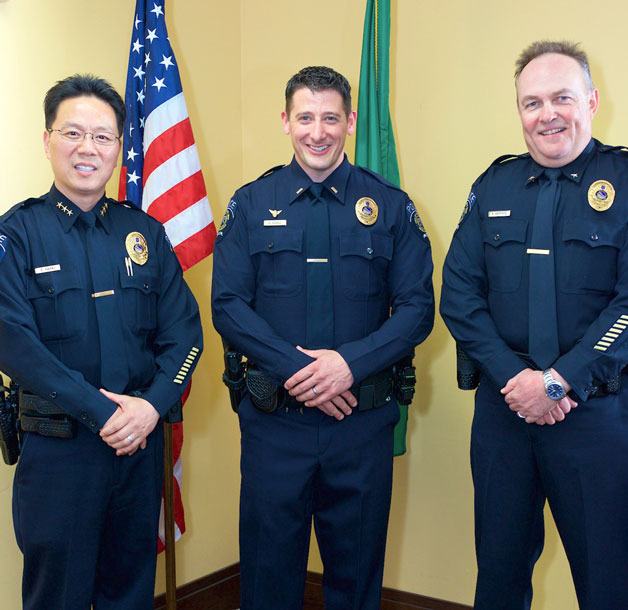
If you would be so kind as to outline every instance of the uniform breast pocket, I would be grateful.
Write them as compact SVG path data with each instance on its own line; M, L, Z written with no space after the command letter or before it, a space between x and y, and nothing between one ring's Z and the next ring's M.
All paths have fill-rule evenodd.
M124 312L130 327L137 332L149 332L157 327L157 309L159 294L159 284L157 275L134 266L134 276L130 276L120 270L120 281Z
M304 281L303 238L303 231L280 229L275 231L269 228L268 232L264 231L250 235L249 244L249 250L252 257L258 261L258 284L263 292L271 296L279 296L283 297L296 295L303 289Z
M596 223L586 219L578 218L572 218L566 222L563 230L564 254L566 269L564 276L559 275L563 291L577 293L592 291L608 293L612 292L615 286L617 278L617 260L624 237L624 229L622 225L617 226L605 223Z
M521 219L497 218L482 222L482 229L486 267L488 276L489 290L500 292L512 292L518 290L521 284L523 264L525 257L527 229L528 225L527 221Z
M72 269L42 274L37 274L28 278L27 287L27 296L34 310L36 321L42 341L55 341L72 339L80 336L85 333L87 322L87 301L89 297L80 283L78 275Z
M367 230L341 233L339 248L342 284L345 295L350 299L359 300L385 295L387 271L393 254L393 239L391 235L375 233Z

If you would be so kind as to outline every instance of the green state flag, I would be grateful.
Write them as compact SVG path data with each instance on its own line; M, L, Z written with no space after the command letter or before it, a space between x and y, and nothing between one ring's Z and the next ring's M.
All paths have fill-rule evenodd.
M355 163L378 173L398 187L400 183L393 130L389 110L389 58L390 36L390 0L367 0L364 27L359 86Z
M355 158L355 164L368 168L378 173L398 187L400 182L394 137L389 108L389 61L390 39L390 0L367 0L364 26L359 87ZM400 419L394 431L394 456L403 455L406 451L406 438L408 415L408 405L400 405Z

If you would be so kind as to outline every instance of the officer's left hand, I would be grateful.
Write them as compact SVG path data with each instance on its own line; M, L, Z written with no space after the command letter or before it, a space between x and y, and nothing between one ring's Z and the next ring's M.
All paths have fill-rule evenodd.
M131 455L136 452L138 448L144 449L146 445L146 438L153 430L159 420L159 414L149 402L142 398L138 397L118 394L102 389L100 391L108 398L116 403L119 407L109 419L101 430L100 435L104 442L116 450L116 455Z
M309 350L297 346L298 349L315 360L298 371L285 382L284 386L291 396L303 403L308 407L318 407L331 402L337 397L342 396L342 402L334 401L335 405L340 408L346 406L354 408L357 404L357 399L348 391L353 384L353 375L347 363L337 351L323 349L317 350Z
M530 423L534 422L542 418L557 405L546 395L542 372L533 370L529 368L522 371L509 380L506 385L500 391L504 396L506 402L511 410L520 413Z

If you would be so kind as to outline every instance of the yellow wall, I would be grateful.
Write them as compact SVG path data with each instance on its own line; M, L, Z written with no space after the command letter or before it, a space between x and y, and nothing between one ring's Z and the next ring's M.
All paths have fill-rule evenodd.
M583 0L530 1L393 0L392 105L403 185L417 203L431 237L436 269L435 288L440 291L440 267L472 180L499 154L524 150L515 109L512 76L514 58L529 41L542 37L563 37L582 41L591 58L594 78L601 90L602 104L594 129L598 139L620 144L627 129L628 115L620 110L628 95L624 47L628 7L622 0L607 0L598 14ZM290 142L281 134L279 117L285 80L305 64L331 64L350 78L357 93L364 0L278 0L202 1L168 0L167 15L215 215L219 219L233 189L270 167L290 159ZM453 344L439 319L434 332L419 352L419 396L412 408L408 456L397 460L385 580L387 586L464 603L471 603L475 568L473 549L472 494L468 462L468 442L473 396L455 389ZM4 93L0 98L0 211L30 194L45 192L52 180L41 147L43 93L54 80L81 69L100 73L123 90L133 0L88 3L83 0L4 0L0 5L0 75ZM186 414L185 468L188 533L176 547L180 584L237 561L238 430L219 380L221 365L220 343L211 326L208 306L211 261L203 262L186 275L204 311L206 347ZM549 522L546 549L535 575L535 610L575 610L577 606L564 554L553 526ZM0 468L0 593L5 607L19 607L19 555L14 544L10 518L11 468ZM320 561L313 550L310 568L320 569ZM156 588L164 590L161 575Z

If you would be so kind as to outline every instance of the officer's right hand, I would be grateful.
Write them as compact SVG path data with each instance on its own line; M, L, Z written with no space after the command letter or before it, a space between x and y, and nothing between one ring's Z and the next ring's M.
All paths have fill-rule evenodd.
M100 436L109 446L116 450L116 455L133 455L139 448L146 448L146 438L153 430L159 420L159 414L149 402L139 397L118 394L101 389L101 393L117 404L118 408L101 429Z
M352 405L357 406L357 401L351 392L346 391L330 400L316 406L320 410L330 416L335 418L340 421L340 420L344 419L345 415L350 415L352 412Z
M578 406L576 402L568 396L566 396L558 402L557 405L542 417L533 422L539 425L553 425L558 422L564 421L567 414L574 408Z

